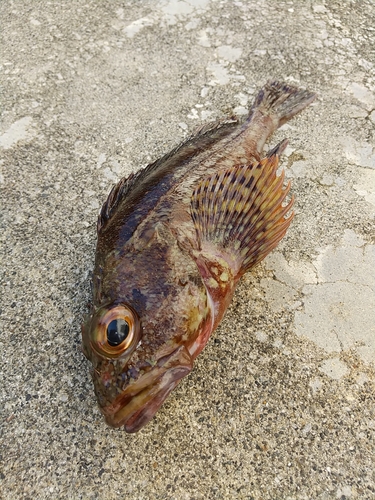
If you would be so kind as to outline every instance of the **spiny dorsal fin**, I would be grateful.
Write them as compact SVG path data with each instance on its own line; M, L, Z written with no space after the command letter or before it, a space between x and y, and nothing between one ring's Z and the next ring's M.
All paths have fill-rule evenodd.
M259 163L253 165L236 167L213 174L202 181L194 191L191 202L191 213L196 229L200 247L207 257L207 248L211 253L215 248L215 260L219 256L225 260L232 262L236 268L236 273L240 276L264 258L279 242L285 234L293 217L293 213L288 218L284 217L293 205L293 197L286 206L282 206L290 188L290 183L283 189L284 170L278 178L276 172L278 166L279 154L285 149L287 141L283 141L275 148Z
M97 227L98 232L102 230L115 211L119 204L126 198L136 185L147 180L147 178L172 169L176 168L181 162L195 154L199 153L202 149L206 147L205 139L215 141L219 140L228 135L234 126L238 124L237 120L233 118L214 122L201 126L187 139L163 157L127 177L122 178L112 189L107 199L103 205L98 218Z
M97 232L99 233L106 223L110 218L122 199L124 199L136 180L143 174L145 169L142 169L136 173L132 173L127 177L123 177L111 190L106 200L103 204L100 212L98 217L97 226Z

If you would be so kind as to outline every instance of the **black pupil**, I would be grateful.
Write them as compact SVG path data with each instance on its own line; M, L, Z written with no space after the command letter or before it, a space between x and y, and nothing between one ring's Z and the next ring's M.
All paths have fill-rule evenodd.
M111 321L107 328L107 341L110 346L117 346L121 344L127 337L129 333L129 324L123 319L116 319Z

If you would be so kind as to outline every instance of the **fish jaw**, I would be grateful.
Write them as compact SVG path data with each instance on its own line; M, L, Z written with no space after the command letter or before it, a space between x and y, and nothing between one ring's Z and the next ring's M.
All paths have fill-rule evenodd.
M112 402L108 405L102 407L100 411L104 414L107 424L113 427L119 427L124 426L126 432L131 433L136 432L146 425L154 416L169 395L180 381L180 380L191 372L193 365L193 360L185 346L181 345L170 354L161 358L155 366L150 371L139 378L133 383Z
M110 417L105 419L109 425L124 425L126 432L131 433L137 432L149 422L160 408L168 396L177 385L182 378L190 373L191 368L183 367L176 367L168 371L152 386L145 389L131 399L132 400L115 415L115 421Z

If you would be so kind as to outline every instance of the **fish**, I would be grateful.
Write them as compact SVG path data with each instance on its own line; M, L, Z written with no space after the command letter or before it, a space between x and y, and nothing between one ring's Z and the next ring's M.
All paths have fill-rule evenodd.
M186 140L160 159L120 180L112 189L99 214L97 226L97 243L92 281L92 301L90 310L82 325L82 345L84 354L92 364L92 378L99 407L110 427L123 427L127 433L137 432L148 424L173 390L192 370L194 362L221 321L231 301L240 278L263 259L283 238L293 218L293 196L289 196L290 182L285 186L283 173L277 174L279 159L287 145L287 138L263 155L264 145L273 132L314 101L316 94L282 82L270 81L261 88L248 114L242 121L232 117L204 125Z

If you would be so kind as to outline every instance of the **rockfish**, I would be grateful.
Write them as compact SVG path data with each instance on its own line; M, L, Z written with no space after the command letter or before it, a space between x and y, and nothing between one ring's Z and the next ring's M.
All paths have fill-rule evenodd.
M282 83L269 81L258 94L245 120L228 119L203 126L192 136L165 156L114 185L100 212L97 227L98 236L93 281L93 299L90 313L82 326L83 352L93 365L92 375L99 406L108 424L114 427L124 426L127 432L136 432L149 422L178 383L191 372L195 360L222 319L242 275L262 260L281 240L291 223L293 199L286 200L291 185L284 186L284 173L276 175L280 155L288 142L284 140L262 157L262 150L267 139L275 130L311 103L316 94Z

